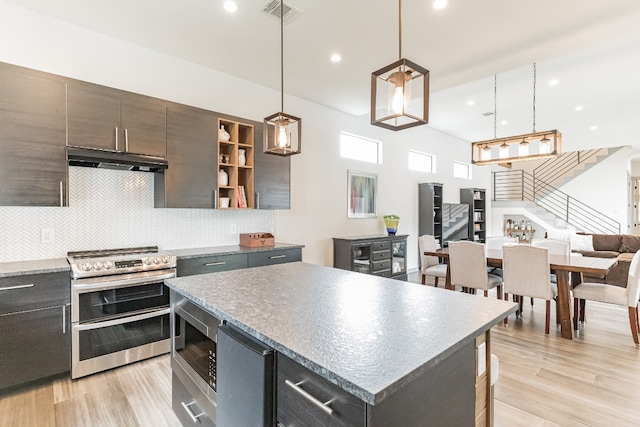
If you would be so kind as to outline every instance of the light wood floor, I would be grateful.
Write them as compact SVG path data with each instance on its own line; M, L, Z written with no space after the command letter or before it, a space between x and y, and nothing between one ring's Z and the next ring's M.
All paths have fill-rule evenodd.
M634 347L629 329L626 309L597 303L587 303L587 323L578 337L570 341L561 338L558 329L552 328L549 337L544 336L544 304L540 300L533 308L526 302L523 319L510 318L509 326L495 326L492 331L492 352L500 358L500 376L495 388L495 423L496 427L545 426L640 426L640 351ZM41 386L0 395L0 427L54 426L58 427L127 426L180 426L170 407L170 358L166 355L77 380L60 379ZM411 274L410 281L417 281L417 274Z

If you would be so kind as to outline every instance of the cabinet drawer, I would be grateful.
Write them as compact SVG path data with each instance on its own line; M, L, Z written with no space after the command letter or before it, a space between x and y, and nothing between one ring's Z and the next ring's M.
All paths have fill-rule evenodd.
M297 363L278 352L277 397L277 422L285 426L364 426L366 422L366 407L365 403ZM326 412L322 407L324 402L331 401Z
M390 259L380 261L376 261L372 263L372 272L376 272L386 270L390 270L391 263Z
M390 242L389 240L386 240L382 241L374 241L373 244L373 249L374 251L378 251L388 249L390 249Z
M247 254L233 254L231 255L227 255L209 256L196 258L182 259L177 259L177 274L179 277L199 274L203 274L237 269L246 268L247 266Z
M193 425L205 427L215 427L215 423L211 419L198 404L193 396L189 392L188 390L175 373L173 373L171 386L172 394L172 409L184 427ZM195 422L193 421L193 417L197 417Z
M70 303L70 275L68 271L62 272L6 277L0 279L0 314L4 314L21 311L37 309L61 305L65 305Z
M385 260L390 259L390 251L388 250L382 250L384 251L377 252L373 252L372 255L372 260L374 261Z
M263 266L291 262L301 261L301 248L293 248L291 249L285 249L248 253L248 266L251 267Z

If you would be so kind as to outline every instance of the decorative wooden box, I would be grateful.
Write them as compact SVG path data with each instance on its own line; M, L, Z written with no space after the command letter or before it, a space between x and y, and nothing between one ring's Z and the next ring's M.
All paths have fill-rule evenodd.
M240 233L240 246L256 247L273 246L275 245L274 236L270 233Z

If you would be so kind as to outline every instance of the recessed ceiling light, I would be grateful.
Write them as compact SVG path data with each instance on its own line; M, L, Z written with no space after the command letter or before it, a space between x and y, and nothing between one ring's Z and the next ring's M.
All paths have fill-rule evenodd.
M232 1L228 0L230 1L225 1L225 2L223 6L226 11L233 13L237 11L238 9L238 7L235 1Z
M583 106L579 105L580 106L576 106L574 110L577 111L581 111L583 110Z
M501 125L505 125L508 124L508 121L504 120L502 122L501 120Z
M448 4L448 0L435 0L433 3L433 8L437 10L440 10L445 8Z
M331 55L330 60L335 63L338 62L340 62L342 59L341 55L336 53Z
M591 130L593 131L598 129L598 127L594 125L595 126L591 126L590 129Z
M554 86L558 84L559 82L559 80L557 79L551 79L549 82L549 84L550 86Z
M467 101L467 106L473 106L475 103L476 102L472 100L468 100L470 101Z

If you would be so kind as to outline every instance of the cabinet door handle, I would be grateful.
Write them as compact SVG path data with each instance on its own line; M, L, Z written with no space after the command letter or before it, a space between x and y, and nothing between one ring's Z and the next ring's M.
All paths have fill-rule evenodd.
M34 284L23 284L21 285L17 285L4 287L0 287L0 291L4 291L11 290L21 289L33 287L36 285Z
M65 334L66 334L66 306L63 306L62 309L62 333Z
M60 206L63 207L64 205L64 198L63 185L63 181L60 181Z
M129 152L129 145L128 136L128 129L126 128L124 129L125 143L125 152Z
M188 404L184 403L186 402L181 402L181 404L187 413L194 423L198 423L198 418L205 414L205 412L204 411L199 414L194 414L192 410L191 409L191 405L195 404L195 401L192 402Z
M270 256L269 259L279 259L286 258L286 255L284 254L280 255L278 255Z
M334 398L324 403L319 400L300 387L300 385L304 383L304 380L297 383L294 383L286 378L285 382L288 386L292 388L302 396L323 411L330 415L333 415L333 409L328 405L333 402Z
M119 130L117 126L115 128L115 151L118 151L119 147L119 140L118 136L119 134Z
M213 192L214 196L214 209L217 209L218 207L218 190L214 190Z
M205 263L204 265L207 267L216 266L225 265L226 263L226 261L218 261L220 262Z
M257 192L255 194L255 205L256 209L260 209L260 194L261 193Z

